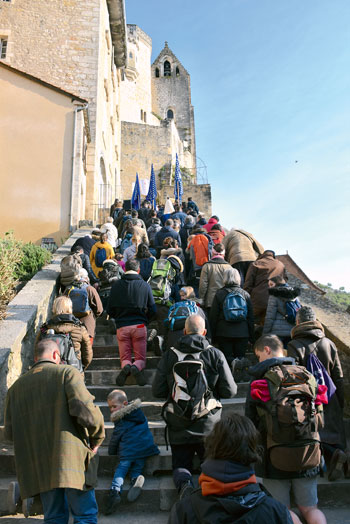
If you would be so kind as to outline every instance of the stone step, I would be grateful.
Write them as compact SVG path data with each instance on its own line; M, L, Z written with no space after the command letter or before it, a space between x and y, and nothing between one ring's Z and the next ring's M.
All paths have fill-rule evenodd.
M90 386L105 385L109 385L111 389L116 389L116 379L119 374L120 369L116 370L105 370L91 371L90 373L88 369L85 373L85 383L89 390ZM144 372L144 376L146 380L148 385L151 385L156 371L155 369L147 369L147 366ZM125 383L127 386L132 385L137 385L136 377L130 374L126 379Z
M116 343L108 345L102 344L97 344L94 340L93 349L93 355L94 359L97 358L114 358L119 356L119 355Z
M94 339L94 346L112 346L117 347L117 338L115 334L105 333L103 334L96 334L95 338Z
M120 369L120 358L115 355L113 357L105 358L98 358L94 356L93 360L90 364L88 369L85 374L91 371L104 370L113 370ZM156 356L149 354L151 355L147 355L146 362L146 369L155 369L160 361L160 357Z
M142 492L136 503L128 503L126 498L129 488L129 480L127 477L122 495L122 501L116 513L113 516L116 522L120 514L126 512L144 514L144 518L151 518L151 513L156 513L160 510L169 511L176 501L178 496L173 483L172 476L168 474L167 475L147 476L145 482ZM319 506L321 509L330 508L349 508L349 500L350 480L346 479L341 479L334 482L329 482L323 478L318 478L318 492ZM109 474L108 476L99 478L96 490L96 495L100 512L103 513L112 478ZM14 476L2 476L0 479L0 511L2 515L8 514L7 501L7 492L8 486L11 481L16 480ZM35 497L34 503L31 514L42 514L42 509L39 497ZM339 524L346 521L339 521L329 520L330 523ZM196 484L198 481L198 477L194 476Z
M161 420L161 411L164 401L161 400L157 401L146 401L142 402L142 409L146 417L150 421L157 421ZM244 415L245 398L241 397L236 397L232 399L222 399L223 411L232 410L243 415ZM107 402L100 401L102 402L94 402L101 410L106 422L110 419L110 412L108 407Z
M155 400L152 394L152 386L149 384L142 386L127 383L126 385L119 389L125 390L128 400L134 400L135 398L139 398L143 401ZM105 381L103 377L102 384L94 383L87 383L88 389L98 402L102 402L106 401L107 396L112 390L118 388L115 384L115 380L110 380L108 383L104 384ZM249 385L249 383L243 382L236 385L238 386L237 397L246 397ZM110 375L113 378L117 376L118 372L109 372L103 372Z

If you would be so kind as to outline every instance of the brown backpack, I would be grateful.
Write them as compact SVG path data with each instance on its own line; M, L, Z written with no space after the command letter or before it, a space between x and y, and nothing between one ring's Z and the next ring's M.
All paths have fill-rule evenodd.
M257 409L259 416L264 417L267 436L267 445L268 457L273 467L283 471L301 471L311 469L319 465L321 460L320 441L318 430L322 423L322 405L315 406L316 395L318 386L314 377L302 366L281 364L270 368L263 377L267 381L271 398L268 402L260 402Z
M82 262L80 256L77 254L71 254L73 255L68 255L62 259L61 264L61 271L60 280L62 285L66 287L71 284L78 277L80 269L82 268Z

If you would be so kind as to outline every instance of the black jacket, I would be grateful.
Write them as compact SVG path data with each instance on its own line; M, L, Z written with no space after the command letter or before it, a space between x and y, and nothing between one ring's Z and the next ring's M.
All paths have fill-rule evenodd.
M216 292L210 311L210 322L212 337L214 341L217 336L237 338L249 338L250 342L254 343L254 320L252 303L249 294L238 286L231 286L227 287L224 287ZM240 322L232 322L226 321L224 317L223 306L226 297L231 290L237 290L242 294L246 301L248 309L247 319Z
M109 300L107 311L109 315L115 319L117 329L124 326L143 324L147 324L156 312L156 307L150 286L144 281L140 275L133 273L126 273L122 275L121 279L113 283Z
M85 254L89 257L92 246L97 242L89 236L87 235L88 236L81 237L77 239L71 248L71 251L78 245L82 247L84 251Z
M177 349L184 353L191 354L201 352L201 359L204 364L204 370L208 383L209 387L217 399L224 398L231 398L235 396L237 392L237 387L233 379L230 369L222 352L216 348L212 347L204 336L197 334L185 335L178 341ZM168 427L170 444L177 444L196 443L202 441L204 436L212 430L214 425L221 417L222 408L216 408L207 415L192 422L189 427ZM173 371L173 366L177 361L177 356L172 350L168 350L162 357L157 368L152 387L153 397L166 399L171 393L174 382Z
M163 246L163 242L166 237L171 237L177 240L179 248L180 246L181 248L181 239L179 233L174 230L171 226L165 226L156 234L155 239L155 247L161 249L165 246Z
M188 497L175 504L170 514L168 524L211 524L224 523L257 524L293 524L288 508L265 493L258 484L253 483L231 493L221 492L221 488L217 488L218 493L203 496L201 488L196 490ZM202 466L205 474L218 481L225 488L225 484L239 481L237 473L230 474L231 470L235 471L241 465L227 460L206 460Z

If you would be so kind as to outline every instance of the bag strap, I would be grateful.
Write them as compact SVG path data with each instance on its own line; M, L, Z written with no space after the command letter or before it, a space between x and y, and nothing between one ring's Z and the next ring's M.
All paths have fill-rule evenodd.
M315 352L315 351L322 339L317 340L319 341L313 343L312 345L314 346L312 350L313 351L310 351L309 355L310 355Z

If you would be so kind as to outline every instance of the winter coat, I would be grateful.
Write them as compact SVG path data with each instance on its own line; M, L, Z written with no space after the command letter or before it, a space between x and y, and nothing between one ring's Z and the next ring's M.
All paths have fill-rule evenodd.
M214 256L211 260L204 264L201 271L199 286L199 297L202 299L204 307L210 308L217 290L224 286L223 279L225 272L232 267L226 262L224 258L220 256Z
M249 338L250 342L254 343L254 322L253 309L249 294L238 286L230 285L232 286L225 286L217 291L214 297L210 311L210 318L209 318L213 341L216 337L239 338ZM232 322L225 320L223 309L224 302L226 297L232 290L237 291L242 294L246 301L248 310L246 319L239 322Z
M87 256L90 256L91 249L94 244L96 242L91 236L87 235L86 236L78 238L75 242L71 248L71 252L75 247L79 245L83 248L84 252Z
M257 411L257 406L261 405L261 401L255 400L251 397L251 391L249 387L247 395L245 407L245 416L251 419L254 424L259 431L261 436L262 444L264 451L264 455L262 464L257 464L256 469L257 475L267 478L276 479L285 479L300 478L316 476L318 473L318 467L308 470L292 472L288 471L282 471L272 466L268 459L266 426L264 418L260 418ZM249 368L249 374L253 377L252 380L258 380L263 378L265 374L270 368L280 364L287 366L290 365L295 365L294 359L290 357L273 357L260 362Z
M62 314L54 317L41 326L39 334L37 338L37 343L40 339L41 335L49 329L54 329L55 333L69 333L71 336L77 358L81 360L85 370L93 359L93 353L91 343L87 329L80 320L79 320L71 314Z
M208 482L210 494L204 495L204 483L199 479L201 487L193 492L190 496L185 498L174 505L171 511L168 524L203 524L230 523L239 522L243 524L293 524L288 508L262 491L254 475L249 480L244 473L248 468L240 464L227 460L206 460L202 465L202 470Z
M148 227L147 232L149 240L150 246L155 247L155 239L156 235L162 228L163 227L159 224L154 224L156 223L152 224Z
M190 209L194 211L198 214L199 214L199 209L196 203L192 200L187 202L187 207L188 211Z
M103 312L103 306L99 295L97 291L94 287L89 285L87 287L87 291L89 304L91 311L91 313L85 316L80 318L81 321L84 325L88 331L89 337L94 338L95 336L96 322L96 318L100 316Z
M214 218L210 218L207 224L203 225L203 227L206 231L208 234L211 231L212 227L216 224L218 224L218 221Z
M193 224L186 224L181 228L179 233L181 238L181 242L184 250L185 249L186 249L188 241L188 238L194 226L194 221Z
M149 245L149 241L148 236L146 230L141 227L135 225L133 226L134 232L134 233L140 237L141 239L141 243L145 243L145 244ZM121 238L125 239L126 231L128 230L124 230L122 234L121 233Z
M225 236L224 243L226 253L226 257L231 265L245 261L255 261L259 255L264 252L263 246L249 233L243 230L233 229Z
M93 246L90 253L90 260L91 264L94 274L98 277L100 272L102 271L102 267L97 267L95 261L95 257L97 250L97 249L101 248L105 249L106 253L106 259L110 259L114 258L115 254L112 246L107 242L101 243L103 242L97 241Z
M79 256L82 262L82 267L87 271L90 282L92 285L99 282L98 281L98 280L94 274L94 273L91 266L89 256L84 253L80 253Z
M184 353L191 354L200 352L200 357L204 364L204 370L208 383L209 387L216 399L225 398L233 398L237 392L237 387L233 379L230 369L222 352L210 345L204 336L197 334L185 335L178 342L177 349ZM195 420L187 425L183 423L179 426L168 426L169 440L171 444L182 444L202 442L205 435L209 434L218 420L220 420L222 408L217 407L207 415ZM177 361L177 356L172 350L168 350L162 357L158 365L156 373L153 381L152 390L153 396L157 398L167 398L171 394L174 383L173 370L173 366Z
M171 219L175 220L176 219L180 220L181 224L181 227L183 227L185 220L187 216L187 214L179 211L180 212L175 212L171 214Z
M74 280L77 279L79 272L82 267L82 260L78 254L71 254L73 255L68 255L62 259L61 263L60 284L64 287L71 285Z
M332 379L336 387L336 392L331 398L328 405L324 405L324 426L320 431L321 441L330 444L341 444L345 450L346 443L343 419L344 395L344 385L343 372L337 349L334 343L325 336L322 325L317 321L309 321L301 323L293 328L291 333L292 339L288 346L288 355L295 358L297 364L302 365L306 367L309 354L313 352L319 359Z
M160 249L164 248L163 243L163 242L166 237L171 237L177 240L179 247L181 247L181 239L179 233L174 230L171 226L165 226L156 234L155 239L155 246Z
M142 403L139 398L134 401L129 403L119 410L112 413L110 418L114 424L114 428L108 448L109 455L119 455L119 460L134 460L143 459L160 453L159 449L154 443L153 436L148 426L147 420L141 408Z
M155 260L155 257L151 256L152 257L144 258L140 259L136 257L140 264L140 274L143 279L143 280L147 282L151 275L153 264Z
M147 324L156 311L156 308L150 285L144 281L140 275L133 272L126 272L121 279L113 283L110 295L107 311L110 316L115 319L116 327L119 328L125 326L143 324Z
M293 325L285 318L287 313L286 310L286 302L293 301L300 295L300 288L294 288L286 284L282 284L268 289L269 296L264 325L263 334L274 334L281 337L289 337Z
M59 365L47 360L40 360L34 364L30 370L14 382L7 395L5 411L5 437L14 441L14 450L16 458L16 472L20 487L21 498L25 499L56 488L70 488L82 490L86 487L93 487L96 482L96 477L88 479L85 475L88 462L97 460L90 448L100 445L104 438L104 419L98 407L93 404L94 398L86 388L81 374L74 367L67 365Z
M108 222L101 226L101 231L106 233L107 235L107 242L115 249L116 245L118 238L118 232L117 228L112 224L114 223L108 223Z
M207 233L197 232L193 237L188 245L187 250L189 251L194 271L201 269L203 265L211 259L213 243L211 238Z
M123 259L124 263L133 258L136 256L137 248L136 244L132 243L128 248L126 248L123 254Z
M263 254L254 262L249 267L244 284L244 289L250 294L254 310L255 311L261 309L266 309L268 301L269 295L268 280L272 277L280 275L286 280L288 279L284 264L269 254Z

